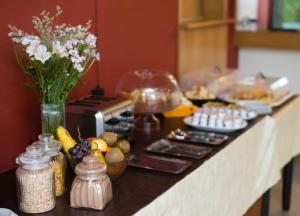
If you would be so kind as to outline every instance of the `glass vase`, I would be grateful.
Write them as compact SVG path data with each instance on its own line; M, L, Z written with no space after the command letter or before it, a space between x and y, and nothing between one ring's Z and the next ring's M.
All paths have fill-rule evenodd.
M64 104L42 104L41 107L41 113L42 129L42 133L49 133L54 135L55 137L56 135L56 131L57 127L61 125L64 126Z

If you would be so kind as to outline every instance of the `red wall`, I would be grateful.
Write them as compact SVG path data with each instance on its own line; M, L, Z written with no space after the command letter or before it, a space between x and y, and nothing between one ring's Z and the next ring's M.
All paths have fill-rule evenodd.
M22 87L25 77L17 65L14 54L12 44L7 36L8 30L7 25L12 24L30 32L32 31L31 16L36 15L44 9L53 11L56 5L60 5L64 11L60 21L75 24L82 24L90 18L95 26L93 31L98 28L99 36L99 48L102 58L89 72L71 95L73 97L89 94L90 90L96 86L97 82L96 70L100 71L99 84L104 87L107 94L113 94L116 82L123 73L133 69L146 67L163 69L172 72L176 72L176 39L177 11L177 1L171 0L153 0L149 1L131 0L66 0L62 1L54 0L0 0L0 39L1 43L0 56L0 99L1 103L0 114L0 131L2 144L0 154L0 172L13 166L15 158L19 153L24 151L30 140L35 140L40 131L40 113L38 96L33 90Z

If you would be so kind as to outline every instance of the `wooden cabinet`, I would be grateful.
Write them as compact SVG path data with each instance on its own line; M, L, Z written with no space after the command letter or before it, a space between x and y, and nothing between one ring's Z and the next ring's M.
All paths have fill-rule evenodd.
M271 31L259 31L255 32L235 32L234 44L238 47L259 48L266 48L281 49L300 50L300 36L299 32Z
M187 73L206 73L212 70L216 65L223 69L227 68L227 54L228 32L228 25L234 23L234 19L227 19L227 0L179 0L178 36L178 76L179 80Z

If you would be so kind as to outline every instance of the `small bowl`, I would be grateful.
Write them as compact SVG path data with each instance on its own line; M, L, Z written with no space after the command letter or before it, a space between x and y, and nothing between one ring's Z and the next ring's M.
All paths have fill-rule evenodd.
M126 170L128 162L128 158L126 155L123 161L112 163L108 163L106 164L107 166L107 173L111 180L113 181L115 180Z

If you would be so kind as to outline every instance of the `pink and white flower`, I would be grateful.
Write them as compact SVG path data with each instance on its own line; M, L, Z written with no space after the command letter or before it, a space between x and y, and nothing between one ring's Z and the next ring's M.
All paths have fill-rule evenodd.
M92 48L95 48L96 47L96 43L97 37L94 35L90 33L89 33L85 40L86 44Z
M47 51L47 47L43 45L38 45L37 49L35 50L36 52L34 53L34 57L35 59L40 61L44 64L51 56L51 53Z
M62 46L60 41L53 41L52 46L52 54L56 54L60 56L61 57L68 57L68 53L65 46Z

